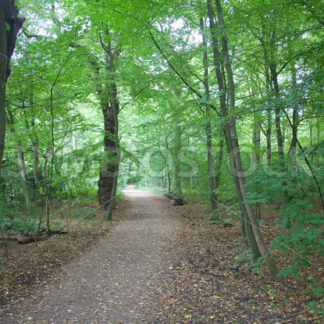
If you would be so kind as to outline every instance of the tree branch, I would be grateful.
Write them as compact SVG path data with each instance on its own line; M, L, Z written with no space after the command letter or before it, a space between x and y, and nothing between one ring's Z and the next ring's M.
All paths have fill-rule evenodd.
M178 71L170 61L165 54L162 49L157 42L152 33L153 32L149 32L149 34L154 44L159 51L170 67L182 81L189 90L193 93L199 98L202 99L203 97L199 92L190 85L187 81ZM214 105L210 104L210 106L220 117L220 114L217 109Z

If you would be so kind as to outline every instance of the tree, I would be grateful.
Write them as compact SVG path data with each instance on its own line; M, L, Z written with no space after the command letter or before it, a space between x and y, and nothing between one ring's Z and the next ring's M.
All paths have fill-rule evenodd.
M1 167L3 156L5 144L6 119L5 108L6 84L10 74L10 61L14 51L16 43L17 35L23 24L25 19L18 16L18 8L14 4L14 0L1 0L0 7L0 77L0 174L1 172Z

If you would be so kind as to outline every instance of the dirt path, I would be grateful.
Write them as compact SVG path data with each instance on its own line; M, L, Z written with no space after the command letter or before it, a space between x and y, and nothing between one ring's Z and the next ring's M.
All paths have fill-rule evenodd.
M222 323L260 323L264 324L285 323L312 323L313 319L306 306L311 297L302 295L294 282L279 282L268 276L259 276L252 271L246 271L243 265L232 266L243 249L237 242L240 237L240 229L238 225L231 227L222 227L218 224L206 226L205 220L210 210L204 205L188 205L180 207L171 206L169 201L163 197L136 190L129 186L125 192L126 206L116 219L111 231L93 248L67 265L58 279L52 280L46 286L42 286L27 298L14 299L2 314L0 304L0 324L19 323L81 323L129 324ZM317 318L317 323L322 322Z
M36 295L27 300L19 301L18 311L0 318L0 323L122 323L151 322L151 308L156 298L156 278L169 268L168 261L172 248L173 237L179 229L179 223L165 214L165 207L168 202L162 197L128 187L125 191L126 199L130 201L130 206L126 220L118 224L110 234L96 247L88 253L67 266L64 271L64 279L60 282L48 285Z

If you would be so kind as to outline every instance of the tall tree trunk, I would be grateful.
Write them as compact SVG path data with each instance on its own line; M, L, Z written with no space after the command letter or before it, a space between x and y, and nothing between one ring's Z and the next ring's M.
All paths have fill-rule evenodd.
M120 146L118 134L119 130L118 116L119 112L119 103L118 99L117 88L114 78L113 74L112 76L112 80L111 105L113 110L114 122L114 127L115 149L115 168L113 176L113 183L111 197L107 212L107 219L111 219L113 210L114 210L116 202L116 196L118 184L118 179L120 160Z
M271 144L272 130L272 116L271 111L272 110L268 109L267 114L267 127L266 134L267 152L267 165L270 170L271 164L272 146Z
M8 78L10 74L10 60L14 51L16 43L17 35L24 22L25 18L18 17L19 10L14 4L15 0L1 0L0 3L0 175L1 173L1 168L5 145L6 125L5 99L6 93L6 83Z
M39 148L38 150L39 145L39 141L35 127L35 125L34 116L31 122L31 123L33 135L32 146L33 144L33 155L34 159L33 160L33 171L35 183L35 187L38 191L40 187L39 167Z
M25 162L23 149L22 148L22 142L18 138L17 143L17 160L21 178L23 182L25 200L26 214L28 216L30 215L31 209L31 202L29 189L27 175ZM14 127L14 119L13 115L11 111L8 106L7 110L8 112L8 122L10 126L10 131L17 136L17 134Z
M6 124L5 101L6 84L7 74L7 34L5 14L5 5L6 1L2 0L0 2L0 175L1 173L1 168L4 151L5 145Z
M102 209L107 210L106 218L110 219L115 206L118 178L120 155L118 133L118 115L120 110L116 83L115 78L116 67L115 64L116 52L113 52L111 46L111 42L109 42L107 47L103 45L105 52L108 69L107 81L105 81L105 85L97 84L97 92L99 96L104 119L104 154L105 152L104 159L98 182L98 192L99 204ZM96 69L99 75L99 68Z
M313 124L312 119L310 119L309 126L309 132L310 142L310 146L313 146Z
M100 175L98 183L98 188L99 204L103 210L107 210L111 201L113 194L113 189L116 176L117 156L117 139L115 136L115 122L113 110L107 101L108 97L107 93L103 99L102 97L102 110L104 118L104 128L105 132L104 139L104 158Z
M253 140L254 150L252 158L253 158L253 161L257 167L258 166L260 165L260 154L261 134L261 126L260 117L258 113L256 112L254 112L254 116L253 133Z
M247 211L244 204L242 195L238 179L236 175L236 171L235 161L232 159L233 147L230 135L228 136L227 132L228 128L223 123L223 130L226 142L229 158L230 168L235 186L238 201L242 212L241 219L241 226L243 238L247 238L249 245L252 250L253 254L257 257L259 256L259 250L254 237L252 227L248 220L248 216ZM213 52L214 64L219 90L219 97L221 109L223 114L222 118L226 119L227 112L226 91L224 81L224 77L221 68L221 64L218 40L216 36L215 14L213 9L211 0L207 0L207 6L212 43Z
M276 103L275 106L275 121L276 133L278 149L280 171L283 172L285 171L284 152L284 137L282 133L281 124L281 116L280 118L281 111L280 107L278 103ZM274 94L276 99L278 100L280 95L279 89L278 78L277 68L275 63L271 63L270 66L271 76L274 88Z
M38 150L39 145L39 141L37 133L35 126L34 106L33 97L33 87L31 84L30 108L32 114L31 123L32 138L33 154L34 159L33 160L33 165L34 185L34 190L35 188L38 194L39 192L40 187L39 180L39 148ZM30 130L29 122L28 121L25 108L23 107L24 109L26 125L27 129Z
M224 141L223 136L220 140L219 145L219 153L215 169L216 169L215 184L216 190L220 187L221 175L221 169L223 160L224 146ZM218 197L216 193L216 200L218 203ZM245 234L245 231L244 232Z
M18 141L17 149L18 155L18 165L20 170L20 174L23 181L24 186L24 190L26 209L26 215L29 216L31 212L31 205L30 194L29 189L25 163L24 154L22 147L22 142L20 141Z
M291 169L292 177L296 178L297 174L297 160L296 156L297 152L297 135L299 118L298 117L298 111L296 106L295 104L293 108L292 128L292 132L291 153ZM294 62L291 63L292 84L293 91L295 94L297 83L296 73L296 69L294 63ZM289 52L291 52L290 45L289 47Z
M170 192L171 190L171 182L170 169L168 157L169 157L169 145L167 136L165 136L165 148L167 153L166 162L166 168L167 184L167 191Z
M215 171L215 166L213 154L212 143L212 128L210 118L211 113L209 104L207 104L206 115L208 119L206 125L206 129L207 155L208 162L209 182L210 200L212 220L217 220L218 218L217 211L218 207L216 190L217 190L216 184ZM209 75L208 68L208 64L207 43L205 33L205 25L203 20L201 17L200 22L200 26L203 42L204 50L203 57L204 77L203 81L205 90L206 101L209 102L210 100ZM220 182L220 168L218 171L219 178L218 185Z
M180 157L181 149L181 128L179 118L179 112L177 110L175 117L174 136L174 140L173 161L173 171L174 175L173 186L172 191L177 195L182 195L181 171L180 162L179 155Z
M268 249L264 242L256 217L252 208L249 203L246 202L247 196L247 190L245 184L245 177L242 164L239 145L236 132L235 119L228 115L228 111L226 106L221 107L224 117L230 117L226 128L228 129L227 134L229 141L232 141L234 152L234 160L238 172L239 172L238 176L240 188L250 223L251 223L256 243L261 254L272 275L275 275L278 271L271 257ZM221 34L222 46L225 65L228 81L229 105L228 110L233 111L235 107L235 87L229 53L228 48L224 22L220 0L215 0L218 14L219 23Z
M257 243L257 247L265 261L272 275L276 274L277 270L272 260L271 260L269 252L263 240L257 221L256 217L252 208L246 201L247 195L245 184L245 176L243 171L239 145L236 132L235 118L229 115L228 111L233 111L235 107L235 87L233 75L228 48L222 9L220 2L220 0L215 0L216 5L221 36L224 64L227 76L228 84L229 105L228 108L223 94L224 88L223 81L221 77L220 68L220 57L218 48L218 44L213 41L214 53L217 57L215 58L216 66L216 75L220 93L220 104L221 110L224 120L224 131L228 149L231 168L234 177L238 177L237 192L240 192L241 196L239 199L243 199L244 208L243 213L247 214L245 221L245 223L250 223L252 227L254 239ZM207 0L210 18L210 22L214 21L213 9L211 4L211 0ZM217 38L214 32L213 33L213 38ZM254 248L250 245L251 249ZM251 244L250 239L249 244Z

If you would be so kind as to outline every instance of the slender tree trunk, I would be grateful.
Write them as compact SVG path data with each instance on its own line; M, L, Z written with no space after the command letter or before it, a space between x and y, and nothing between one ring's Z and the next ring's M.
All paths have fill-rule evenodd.
M31 209L31 202L29 189L27 175L25 163L24 154L22 147L22 143L21 140L17 140L17 151L18 165L20 173L21 178L23 182L25 200L26 214L28 216L30 215ZM7 110L8 112L8 122L10 126L10 131L17 136L17 134L14 127L14 119L13 115L11 111L8 106Z
M30 194L29 189L27 176L25 162L23 149L22 151L22 145L21 141L18 141L17 149L18 155L18 165L20 170L20 174L23 181L24 186L24 190L26 209L26 215L29 216L31 212L31 205Z
M33 140L32 138L33 152L33 158L34 156L33 163L33 171L35 183L35 187L39 193L40 186L39 165L39 141L38 137L35 123L34 108L34 97L33 86L32 84L31 89L30 103L32 115L31 121L31 125Z
M34 141L33 144L33 153L34 157L33 166L33 171L35 182L35 186L38 190L40 187L39 170L39 154L38 145L38 141Z
M229 158L230 168L235 186L238 201L242 212L241 219L241 226L243 238L247 238L250 247L255 257L259 257L259 251L253 233L252 226L248 220L248 216L247 211L244 204L242 194L240 188L239 182L237 176L235 176L236 172L236 167L234 159L232 157L233 150L234 148L232 143L230 134L228 132L228 128L223 122L223 130L226 142ZM209 21L212 43L214 62L215 71L219 89L219 96L220 104L223 116L222 117L223 119L227 118L227 110L226 91L224 81L224 77L221 69L221 65L219 47L218 40L216 36L215 14L213 9L211 0L207 0L207 6Z
M218 189L220 187L221 173L221 169L223 160L224 146L224 140L225 139L221 138L219 144L219 153L216 165L216 169L215 184L216 189ZM218 198L216 194L216 198L218 202Z
M323 194L321 190L321 187L318 180L313 168L308 159L306 155L304 155L304 159L307 166L312 175L314 181L316 185L317 190L319 195L321 206L321 207L324 211L324 198ZM289 117L289 116L285 110L283 110L286 116L288 121L291 128L292 129L293 129L293 125ZM297 137L297 132L296 135L296 141L300 151L303 151L303 148L299 141Z
M181 171L181 170L179 157L181 152L181 128L179 119L178 112L176 112L175 120L174 133L174 142L173 163L173 168L174 178L172 191L177 195L182 195Z
M312 119L310 119L309 126L309 132L310 142L310 146L313 146L313 126Z
M167 191L170 192L171 190L171 181L170 170L168 156L169 158L169 145L168 140L166 135L165 138L165 148L167 152L166 165L167 184Z
M206 124L206 132L207 152L208 166L209 178L209 182L210 200L212 220L217 220L218 218L217 211L218 207L216 190L217 190L216 184L215 171L215 166L213 154L212 143L212 128L210 118L209 120L211 114L210 110L210 106L207 104L206 116L208 120ZM200 27L203 41L204 51L203 56L204 78L204 84L206 100L208 103L210 100L209 75L208 68L208 64L207 43L205 33L205 25L203 20L201 17L200 22ZM219 180L218 185L220 182L220 169L218 170Z
M267 152L267 163L269 170L271 166L272 144L271 146L272 128L272 116L270 108L267 112L267 127L266 134Z
M216 191L215 172L215 166L213 154L212 149L212 140L211 127L211 123L209 120L206 125L206 129L207 149L208 166L209 176L209 183L210 197L210 201L212 216L213 219L217 219L217 208L218 208ZM220 174L220 170L218 170L219 172Z
M249 221L252 226L255 241L256 241L258 249L265 261L272 275L276 275L277 271L276 267L270 257L269 251L264 242L256 217L252 208L246 201L247 197L247 193L245 183L245 176L243 171L239 145L236 132L235 119L228 114L228 110L233 111L235 107L235 87L232 69L229 54L222 10L220 0L215 0L218 16L219 25L221 34L221 38L224 62L225 69L227 74L229 101L229 106L227 107L223 100L220 97L220 104L222 113L225 120L225 133L227 144L228 142L229 156L230 160L232 160L231 164L236 167L237 174L233 176L238 178L239 186L238 191L240 191L247 214L246 223ZM220 73L216 73L220 93L224 89L222 80L220 83ZM219 59L217 61L217 66L221 65ZM211 7L210 0L206 0L209 2L209 11Z
M260 154L261 132L261 124L259 114L256 112L254 112L254 116L253 133L253 138L254 150L252 158L253 158L253 162L258 166L260 165Z
M279 161L281 172L284 172L285 168L284 155L284 138L282 133L281 124L281 118L280 116L281 110L278 103L276 103L275 108L275 121L276 133L278 149ZM276 69L276 65L277 64L274 63L270 64L270 66L271 76L274 87L274 94L277 99L278 99L280 95L278 81L278 75Z
M293 107L292 126L292 132L291 153L291 169L292 177L296 179L297 173L297 160L296 156L297 152L297 140L298 124L299 120L298 115L298 111L296 106ZM292 84L294 94L296 90L297 81L296 74L296 69L293 61L291 64ZM289 53L290 51L290 45L289 47Z
M33 161L33 165L34 185L34 190L35 188L39 194L40 185L39 182L39 151L38 149L39 145L39 141L35 127L35 121L33 107L34 109L33 94L33 87L31 86L30 107L32 113L31 126L32 136L33 156L34 157ZM26 126L28 130L30 129L28 120L26 117L26 113L25 109L24 109L26 121Z
M49 204L49 197L48 178L48 173L47 169L48 161L48 157L49 147L47 147L47 151L45 156L44 157L43 175L44 182L43 183L43 188L45 199L45 214L46 226L48 233L50 230L50 223Z
M5 145L6 124L5 101L6 86L7 72L7 34L5 14L5 5L6 1L0 0L0 175L1 173L1 168L4 151Z

